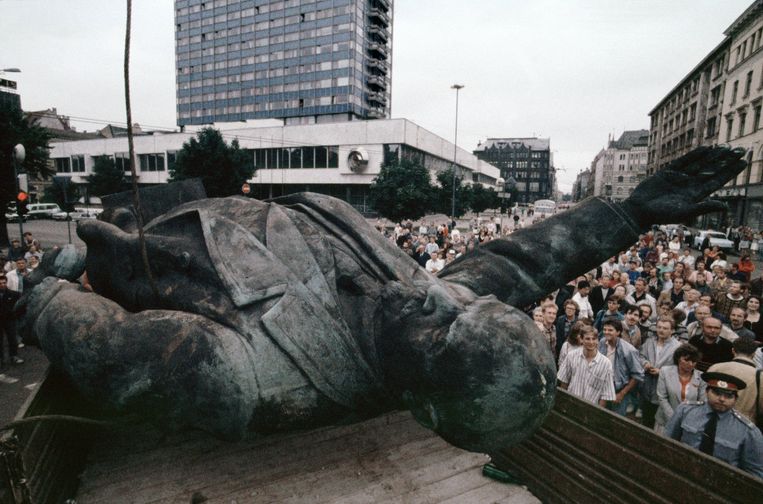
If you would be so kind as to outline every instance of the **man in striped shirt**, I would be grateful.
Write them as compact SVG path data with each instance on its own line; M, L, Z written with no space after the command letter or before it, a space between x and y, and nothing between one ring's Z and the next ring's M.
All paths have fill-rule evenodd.
M581 332L583 342L582 348L571 352L564 361L557 375L561 388L582 399L604 407L607 401L615 400L615 394L612 364L609 359L598 351L598 337L593 327L585 327Z

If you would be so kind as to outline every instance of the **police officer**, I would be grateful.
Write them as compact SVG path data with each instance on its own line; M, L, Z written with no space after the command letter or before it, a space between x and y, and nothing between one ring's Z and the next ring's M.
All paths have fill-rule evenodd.
M683 403L677 407L673 416L666 427L666 435L672 438L724 461L756 476L763 478L763 436L758 428L748 419L733 408L737 400L737 392L745 388L745 382L737 377L724 373L716 372L704 372L702 378L707 384L707 401Z

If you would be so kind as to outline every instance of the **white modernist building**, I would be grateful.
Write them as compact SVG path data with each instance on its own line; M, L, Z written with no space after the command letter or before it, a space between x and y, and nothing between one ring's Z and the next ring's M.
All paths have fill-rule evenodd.
M413 159L429 169L433 182L437 173L452 166L454 154L454 144L405 119L382 120L228 129L221 131L227 143L237 138L241 148L249 152L257 170L250 181L255 197L266 198L302 191L320 192L344 199L361 211L368 211L367 190L384 163L402 159ZM127 137L54 142L50 155L56 166L57 175L71 177L74 184L86 184L96 157L105 155L113 157L124 170L129 172ZM155 133L134 137L138 183L142 185L166 183L176 154L194 133ZM499 177L499 169L458 147L455 158L466 183L478 183L493 187Z

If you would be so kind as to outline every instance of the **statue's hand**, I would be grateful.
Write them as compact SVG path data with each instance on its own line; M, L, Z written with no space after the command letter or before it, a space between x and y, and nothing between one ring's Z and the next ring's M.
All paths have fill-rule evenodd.
M721 147L700 147L671 163L664 169L647 178L638 185L630 197L623 202L622 206L642 228L655 224L677 222L709 212L723 210L726 204L716 200L705 200L708 196L734 177L746 167L746 162L741 159L745 153L744 149L732 149Z

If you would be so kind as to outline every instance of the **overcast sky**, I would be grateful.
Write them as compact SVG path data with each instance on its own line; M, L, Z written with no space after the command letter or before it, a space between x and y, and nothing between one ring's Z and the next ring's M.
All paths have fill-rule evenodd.
M723 37L723 31L751 4L751 0L481 0L398 0L394 3L392 117L406 118L447 139L453 141L455 113L455 82L466 86L460 91L458 145L472 151L479 141L490 137L549 136L562 190L569 191L577 173L588 166L597 152L605 146L609 134L620 135L624 129L649 129L648 113ZM19 67L23 73L5 75L17 79L25 111L56 107L60 113L71 116L77 129L93 130L108 122L125 122L122 76L125 0L0 0L0 68ZM170 0L134 0L131 77L133 119L145 127L175 128L174 41L174 3Z

